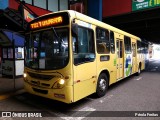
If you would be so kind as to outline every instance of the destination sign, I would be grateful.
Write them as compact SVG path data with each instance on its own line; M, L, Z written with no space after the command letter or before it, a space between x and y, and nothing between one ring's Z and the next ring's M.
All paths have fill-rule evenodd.
M59 13L52 13L45 15L42 16L33 20L30 22L29 23L27 29L27 31L30 30L28 31L32 30L36 30L45 28L50 27L64 26L69 25L70 18L68 12L61 12Z
M30 25L31 29L43 28L44 27L55 25L62 23L63 23L63 18L60 16L56 17L55 17L44 20L38 21L31 24Z

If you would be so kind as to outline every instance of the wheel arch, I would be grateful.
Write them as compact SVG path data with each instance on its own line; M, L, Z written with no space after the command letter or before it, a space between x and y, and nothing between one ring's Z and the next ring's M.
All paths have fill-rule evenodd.
M140 62L139 62L139 66L137 66L141 68L139 69L143 69L140 67L142 67L142 63Z
M108 79L108 86L110 82L110 77L109 70L105 69L101 71L98 76L99 78L100 74L104 73L104 75L105 73Z

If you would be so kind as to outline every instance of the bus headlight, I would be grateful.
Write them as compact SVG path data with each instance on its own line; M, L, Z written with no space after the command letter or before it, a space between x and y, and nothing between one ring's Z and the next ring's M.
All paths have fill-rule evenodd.
M60 85L62 85L66 82L65 81L64 79L60 79L59 82Z
M23 77L25 82L28 82L27 77L27 73L23 73Z
M25 74L24 72L23 77L26 78L27 76L26 72Z
M65 83L65 80L64 79L60 79L55 83L54 84L52 88L59 89L63 88Z

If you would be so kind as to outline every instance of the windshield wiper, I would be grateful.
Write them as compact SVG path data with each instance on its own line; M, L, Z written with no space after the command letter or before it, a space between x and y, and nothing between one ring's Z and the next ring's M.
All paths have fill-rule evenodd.
M57 37L58 41L61 41L59 42L63 43L63 39L58 35L54 27L52 27L53 30L56 37Z

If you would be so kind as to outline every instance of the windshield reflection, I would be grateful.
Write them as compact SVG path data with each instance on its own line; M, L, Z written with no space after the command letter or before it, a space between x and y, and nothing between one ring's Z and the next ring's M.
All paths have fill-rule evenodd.
M54 29L44 30L46 31L41 31L29 34L26 35L26 56L25 65L30 68L37 69L44 69L48 70L59 69L65 67L68 63L69 59L68 54L69 54L68 47L68 41L69 39L68 34L69 36L68 29L66 28L61 28L59 29L55 29L55 31L52 30Z

